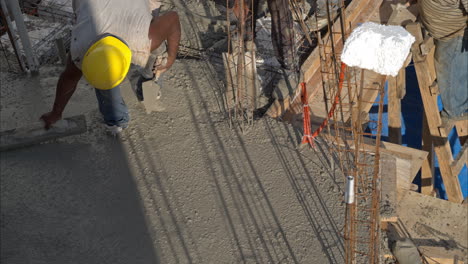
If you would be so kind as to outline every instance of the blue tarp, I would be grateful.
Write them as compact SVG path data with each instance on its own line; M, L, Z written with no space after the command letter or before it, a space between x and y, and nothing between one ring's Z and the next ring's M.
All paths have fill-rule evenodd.
M402 142L404 146L406 146L417 149L421 149L422 137L423 105L418 85L414 67L410 65L406 69L406 96L401 100L402 117ZM435 169L435 179L434 186L438 191L441 198L447 199L447 197L440 173L440 172L436 156ZM387 90L388 86L386 83L385 89L386 91L384 101L384 106L382 134L382 140L388 141L388 116L387 112L388 108ZM464 198L468 197L468 170L466 164L459 174L459 179ZM450 132L449 139L454 157L462 149L455 129ZM376 104L370 109L369 118L372 120L377 120L378 116L378 105ZM420 185L421 177L419 172L416 178L415 177L414 183ZM439 109L442 109L442 105L439 97ZM378 102L379 98L375 101Z

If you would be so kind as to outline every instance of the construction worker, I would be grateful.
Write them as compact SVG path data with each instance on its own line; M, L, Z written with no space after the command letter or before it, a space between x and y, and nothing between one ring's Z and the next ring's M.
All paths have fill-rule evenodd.
M468 112L468 27L467 29L468 18L467 14L468 8L468 0L418 0L420 12L421 20L424 27L435 40L435 62L437 77L437 82L439 87L443 108L441 115L443 121L446 122L468 119L467 110Z
M152 51L156 50L163 42L167 41L167 61L165 65L159 65L155 70L164 71L170 68L175 61L181 34L180 22L177 13L171 12L161 15L156 15L160 4L158 0L74 0L72 4L76 21L72 29L70 51L67 64L58 81L55 100L52 110L41 117L47 129L57 121L61 119L64 109L75 90L78 82L83 76L95 89L100 111L107 129L113 134L119 133L128 126L129 118L128 110L120 93L120 85L127 75L131 64L142 68L146 66Z

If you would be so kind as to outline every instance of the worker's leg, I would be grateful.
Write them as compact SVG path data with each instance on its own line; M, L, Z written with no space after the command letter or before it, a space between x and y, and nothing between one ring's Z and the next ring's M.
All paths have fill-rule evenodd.
M268 0L268 6L272 19L272 24L271 35L274 51L277 59L281 66L281 77L272 92L271 97L278 99L283 99L292 94L296 88L300 79L299 74L299 63L296 54L294 39L294 29L293 18L289 6L289 0Z
M276 56L283 69L290 70L297 70L298 66L294 59L294 41L293 20L292 15L289 8L289 0L268 0L268 7L270 11L272 19L272 27L271 32L272 40Z
M110 126L117 126L122 128L126 128L128 124L129 120L129 116L128 109L121 95L119 86L109 90L103 90L95 89L96 95L98 102L100 111L103 116L105 123Z
M256 21L258 13L259 5L259 1L257 0L247 0L245 2L247 6L248 10L246 18L246 39L247 41L251 41L255 39L256 27Z
M436 41L436 47L435 60L437 75L437 80L444 109L442 114L450 118L455 118L459 117L468 110L468 76L467 72L468 66L468 51L463 49L463 44L467 45L468 36L463 37L461 36L448 41Z
M228 7L232 8L234 18L233 16L231 19L237 19L239 24L242 4L244 8L245 36L244 41L251 41L254 39L255 35L256 20L258 12L259 4L259 0L232 0L228 2Z

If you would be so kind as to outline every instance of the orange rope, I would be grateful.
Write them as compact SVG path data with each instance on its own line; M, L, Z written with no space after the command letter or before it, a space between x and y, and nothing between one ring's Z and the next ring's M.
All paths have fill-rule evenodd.
M310 112L307 93L306 86L305 82L301 82L301 101L303 105L303 119L304 135L301 144L309 143L312 146L314 146L313 141L313 139L311 135L310 116Z
M311 136L310 133L310 124L309 107L308 103L307 92L303 92L302 102L304 106L304 135L302 143L308 143L314 146L313 141L322 131L327 125L329 121L332 117L336 108L336 107L340 100L340 96L342 89L344 81L345 73L346 69L346 65L342 61L341 66L341 70L339 80L339 84L337 93L335 96L333 104L326 118L322 123L314 132ZM301 83L301 85L304 84L302 88L305 91L305 83ZM306 130L306 126L308 127L308 131ZM307 136L307 140L305 139Z

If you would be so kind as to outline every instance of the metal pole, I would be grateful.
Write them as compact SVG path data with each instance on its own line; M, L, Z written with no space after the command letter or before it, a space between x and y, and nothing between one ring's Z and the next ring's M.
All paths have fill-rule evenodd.
M24 61L19 52L20 52L20 48L16 38L13 35L11 30L13 29L11 17L5 1L4 0L0 0L1 10L3 20L6 21L6 26L8 27L7 31L11 42L13 46L16 56L20 65L21 70L25 71L26 70L26 66Z
M32 48L27 30L24 21L23 15L20 8L18 0L9 0L8 3L10 8L11 14L15 21L19 36L21 40L26 57L27 62L29 69L31 73L38 73L38 66Z

